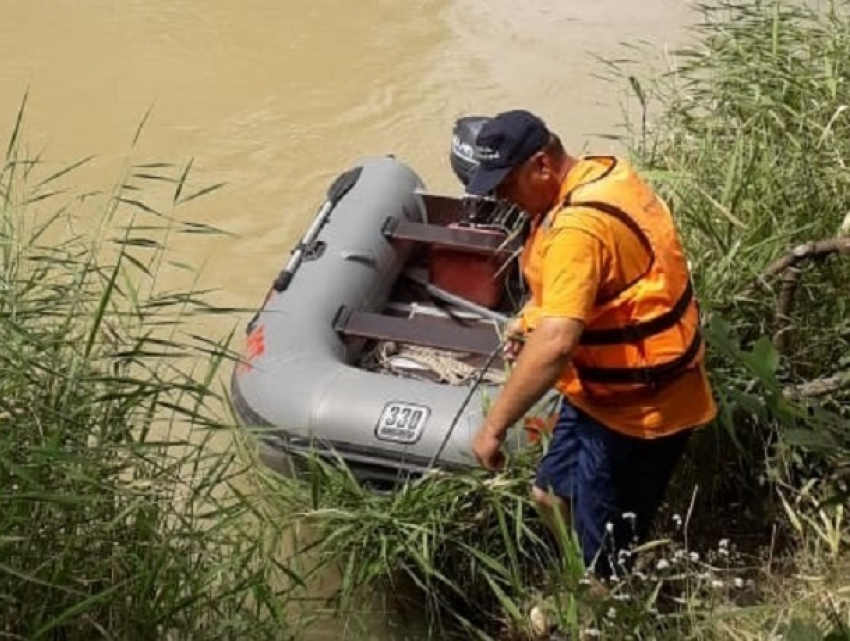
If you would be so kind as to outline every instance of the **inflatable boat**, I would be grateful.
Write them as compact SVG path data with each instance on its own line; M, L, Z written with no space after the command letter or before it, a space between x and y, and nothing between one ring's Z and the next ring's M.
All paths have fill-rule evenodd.
M245 348L231 378L231 397L239 422L254 435L266 464L291 472L298 454L313 452L332 460L343 461L362 483L382 489L435 468L456 469L476 465L471 449L475 434L506 375L501 357L501 334L505 320L520 306L523 290L514 259L521 244L523 213L495 200L429 194L414 169L389 156L366 158L335 178L307 233L294 248L248 326ZM462 127L469 138L480 121L469 119L456 122L451 158L453 169L465 182L475 160L469 142L457 133ZM517 427L508 438L508 447L520 447L526 440L526 431Z

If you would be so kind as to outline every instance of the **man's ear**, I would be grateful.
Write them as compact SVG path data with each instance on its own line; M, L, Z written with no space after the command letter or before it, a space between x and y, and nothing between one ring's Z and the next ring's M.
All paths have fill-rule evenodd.
M542 150L537 152L532 156L534 164L537 168L541 168L545 166L548 162L548 155Z
M549 174L554 173L554 168L551 159L547 153L541 150L533 155L533 164L536 170L545 177Z

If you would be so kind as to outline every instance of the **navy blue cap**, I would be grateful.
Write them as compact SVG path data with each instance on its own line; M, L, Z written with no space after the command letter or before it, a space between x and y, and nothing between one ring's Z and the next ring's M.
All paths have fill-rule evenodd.
M476 138L476 158L478 165L466 188L467 193L481 196L490 194L499 186L511 170L519 166L549 143L550 133L544 122L540 118L525 110L513 110L501 113L491 119L484 124Z

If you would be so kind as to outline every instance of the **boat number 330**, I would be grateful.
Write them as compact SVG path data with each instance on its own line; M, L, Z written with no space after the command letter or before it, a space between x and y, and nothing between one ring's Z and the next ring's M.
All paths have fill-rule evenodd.
M380 416L376 429L376 437L381 440L390 441L405 444L412 444L418 441L421 436L424 427L430 413L429 408L419 405L403 402L390 402L385 405Z

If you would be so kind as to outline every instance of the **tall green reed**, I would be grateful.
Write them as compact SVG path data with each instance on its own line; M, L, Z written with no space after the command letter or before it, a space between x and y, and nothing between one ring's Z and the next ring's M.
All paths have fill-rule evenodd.
M166 247L169 235L216 233L210 227L177 219L180 205L208 191L194 187L189 168L165 163L126 164L116 186L107 192L83 193L74 187L74 172L84 161L52 171L44 159L25 155L23 103L12 131L0 175L0 465L0 637L14 639L200 639L289 638L280 592L294 578L275 560L271 540L240 487L243 463L222 445L228 442L216 377L221 366L230 359L227 331L214 340L193 334L192 326L220 312L196 289L166 290L159 278L171 259Z
M850 344L850 318L844 294L850 263L837 253L817 255L775 275L765 275L770 265L802 244L843 235L850 191L848 124L850 31L847 1L719 0L692 5L700 20L690 31L690 43L671 53L669 71L648 79L631 75L628 60L609 64L615 79L629 78L642 118L628 123L627 145L635 161L647 170L671 203L693 264L695 281L708 327L709 369L722 410L720 428L702 439L701 474L702 487L716 485L746 498L748 488L763 487L755 493L763 496L776 472L813 471L809 448L789 447L804 432L833 435L846 399L846 386L812 400L792 393L797 386L823 377L844 376ZM846 462L850 448L846 443L832 452ZM767 453L780 454L767 468L762 464Z
M696 5L704 20L693 30L698 42L675 53L674 68L642 89L649 99L661 105L648 142L633 147L641 163L660 173L693 259L703 304L708 311L722 310L726 319L749 340L774 330L777 287L746 288L773 260L803 242L836 236L847 213L850 177L845 163L849 152L847 112L850 44L846 1L820 5L780 0L736 0ZM785 354L790 376L809 378L833 372L847 349L847 313L839 289L848 272L845 264L829 259L806 266L792 320L794 340Z
M287 514L284 526L296 542L288 563L305 581L312 582L325 575L337 576L337 586L329 600L335 612L349 616L387 595L392 595L390 606L403 613L413 614L419 628L428 632L428 638L490 638L494 635L521 635L528 632L528 609L540 599L548 581L558 580L557 591L566 595L580 593L584 570L575 542L568 535L564 536L566 555L559 555L557 541L549 535L531 501L529 490L537 450L529 450L514 460L504 473L494 477L480 471L454 475L437 471L399 486L395 492L379 493L363 487L340 461L305 455L299 479L285 479L260 469L255 478L271 519Z

